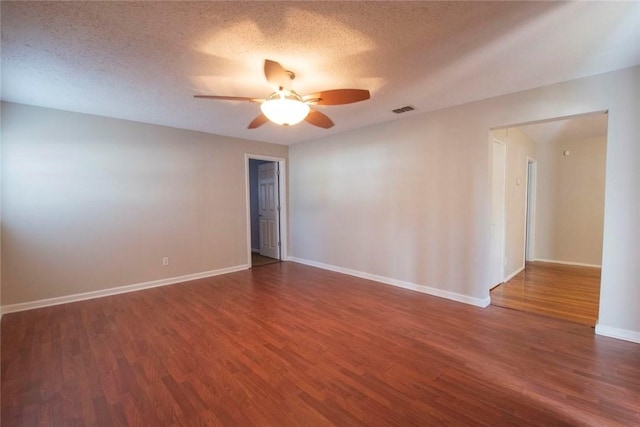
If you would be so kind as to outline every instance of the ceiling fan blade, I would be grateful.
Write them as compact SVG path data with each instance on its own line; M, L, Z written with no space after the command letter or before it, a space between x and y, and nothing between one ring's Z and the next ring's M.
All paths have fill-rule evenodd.
M255 102L260 103L265 101L265 99L254 98L244 97L226 96L204 95L194 95L194 98L213 99L223 100L236 101L244 101Z
M264 72L266 79L274 88L274 90L280 90L285 89L290 90L291 86L292 74L286 70L277 62L266 59L264 65Z
M327 129L333 127L334 125L333 121L329 117L322 113L318 111L311 109L308 115L306 116L305 121L313 125L323 128Z
M368 90L358 89L337 89L333 90L323 91L307 95L303 97L303 101L319 105L340 105L358 102L370 99L370 93Z
M249 124L248 129L254 129L264 124L269 121L267 117L263 114L261 113Z

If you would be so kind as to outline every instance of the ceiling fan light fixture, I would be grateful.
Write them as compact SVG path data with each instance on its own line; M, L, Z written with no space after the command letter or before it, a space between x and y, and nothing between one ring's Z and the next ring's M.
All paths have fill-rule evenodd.
M294 125L305 119L309 113L310 107L295 96L289 97L276 93L261 104L261 109L264 115L271 121L279 125L286 126Z
M290 88L292 80L296 77L294 73L285 69L277 62L266 59L264 65L264 75L271 86L278 89L266 99L235 96L211 95L194 95L194 97L231 101L247 101L261 104L261 113L249 123L247 129L255 129L270 121L281 126L295 125L303 120L314 126L326 129L333 127L334 123L329 117L320 111L310 108L309 104L316 105L340 105L354 103L370 99L370 91L363 89L335 89L322 91L309 94L303 97Z

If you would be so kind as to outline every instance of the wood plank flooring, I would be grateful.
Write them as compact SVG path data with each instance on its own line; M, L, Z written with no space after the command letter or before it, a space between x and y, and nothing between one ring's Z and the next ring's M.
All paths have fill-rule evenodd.
M252 252L251 257L251 265L252 267L256 267L270 264L280 262L280 260L273 258L268 257L261 255L258 253Z
M3 315L1 327L2 426L213 426L436 425L475 426L572 425L597 426L640 425L640 345L595 335L587 326L493 306L483 309L290 262L284 262L222 276L126 294L12 314Z
M537 313L567 320L591 326L595 326L598 316L600 292L600 269L596 268L541 262L527 262L524 270L507 282L498 286L491 291L491 300L494 305L532 313Z

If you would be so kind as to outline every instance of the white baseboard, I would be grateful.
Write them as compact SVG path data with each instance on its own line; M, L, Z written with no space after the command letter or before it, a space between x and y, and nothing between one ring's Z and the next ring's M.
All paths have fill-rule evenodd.
M601 265L597 264L593 264L583 263L564 261L556 260L542 259L536 258L535 261L559 264L575 266L579 266L597 268L601 268Z
M640 343L640 332L629 330L598 324L597 324L595 328L595 333L598 335L624 340L636 343Z
M287 257L287 260L323 269L378 282L435 296L483 308L487 307L490 303L490 297L483 299L472 297L465 295L421 285L377 275L359 271L318 262L295 257Z
M244 264L241 265L203 272L168 278L112 288L45 299L21 303L2 306L0 310L0 316L4 314L63 304L125 293L157 287L170 285L234 272L249 269L250 265Z
M525 268L524 264L523 266L508 276L504 278L503 283L504 283L510 280L525 269Z

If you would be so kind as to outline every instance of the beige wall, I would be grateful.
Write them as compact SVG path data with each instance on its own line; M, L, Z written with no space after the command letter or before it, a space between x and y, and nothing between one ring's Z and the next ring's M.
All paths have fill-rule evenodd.
M604 213L606 137L559 141L538 144L539 159L538 168L538 185L536 215L535 258L555 261L596 265L600 265L602 258L602 244ZM565 150L569 150L570 156L562 155Z
M490 204L488 130L523 123L609 109L609 133L607 151L607 167L600 331L626 330L640 335L640 313L634 303L640 300L640 214L640 169L636 165L640 152L637 136L640 132L640 99L640 66L629 69L494 98L432 113L427 113L290 147L291 252L298 258L426 286L446 292L460 293L481 300L488 297L489 219Z
M287 147L133 122L7 103L2 104L2 204L2 304L7 305L133 284L247 264L245 153L287 157ZM171 258L169 266L163 267L161 261L164 256Z
M291 189L291 251L295 257L452 292L479 299L488 296L481 289L486 280L486 265L475 261L484 257L488 219L487 159L488 153L486 145L489 128L484 129L484 144L469 144L467 128L459 125L462 115L452 117L450 110L411 118L290 147Z

